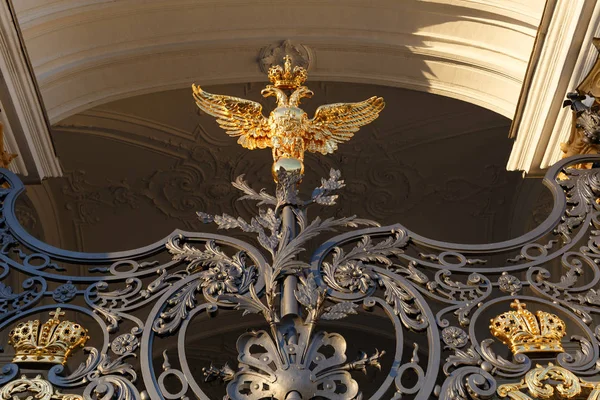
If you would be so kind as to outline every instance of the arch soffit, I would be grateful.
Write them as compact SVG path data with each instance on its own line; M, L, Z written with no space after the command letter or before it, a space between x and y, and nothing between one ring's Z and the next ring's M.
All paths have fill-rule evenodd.
M465 100L512 118L522 84L543 6L543 1L505 1L496 3L484 0L470 1L384 1L375 3L351 0L343 3L331 1L310 1L281 5L270 2L203 2L184 0L155 1L127 0L116 2L101 0L46 2L42 0L25 0L17 5L17 14L51 122L55 123L76 113L107 102L136 95L188 86L193 81L204 85L266 81L256 62L260 49L268 44L286 39L309 46L314 54L310 79L375 84L419 90Z

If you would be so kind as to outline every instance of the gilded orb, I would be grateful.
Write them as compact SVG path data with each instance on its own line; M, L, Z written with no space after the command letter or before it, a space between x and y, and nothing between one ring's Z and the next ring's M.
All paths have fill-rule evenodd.
M297 158L293 158L283 157L274 162L272 168L272 174L276 182L277 180L277 172L282 168L287 172L296 172L300 174L304 174L304 166L302 161Z

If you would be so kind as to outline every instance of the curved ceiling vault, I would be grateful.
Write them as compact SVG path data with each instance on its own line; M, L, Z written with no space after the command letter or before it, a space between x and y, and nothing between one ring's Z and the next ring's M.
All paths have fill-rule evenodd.
M287 39L310 48L313 59L310 72L311 80L365 83L407 88L443 95L474 103L512 119L545 0L410 0L362 1L307 0L302 2L185 0L19 0L14 3L23 35L51 123L55 123L79 112L107 102L136 95L188 86L192 82L199 82L205 85L265 81L256 61L261 47Z

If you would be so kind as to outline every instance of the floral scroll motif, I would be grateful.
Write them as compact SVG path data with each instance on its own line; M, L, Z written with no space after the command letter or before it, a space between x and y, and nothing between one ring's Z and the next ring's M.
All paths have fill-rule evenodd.
M63 303L67 302L71 300L76 296L77 292L77 288L69 281L55 289L52 296L55 301L59 303Z
M304 399L313 396L323 396L332 400L353 399L358 393L358 386L349 373L350 365L345 363L346 359L345 353L346 343L342 335L320 332L315 335L309 343L304 341L296 345L291 344L279 348L265 331L247 333L239 338L238 343L239 360L241 368L227 387L228 395L232 398L238 398L240 393L247 389L246 398L258 400L264 398L285 399L290 387L285 383L294 378L298 383L293 387ZM334 353L327 356L319 350L324 347L331 347ZM255 352L250 351L251 347L256 347Z
M523 286L520 280L514 276L507 273L503 272L502 276L498 280L499 287L501 291L512 294L515 294L521 290Z
M180 245L181 237L172 239L167 245L169 250L175 260L183 260L188 262L187 267L187 271L191 274L199 272L200 287L209 300L215 301L218 296L225 294L239 293L242 294L248 291L249 286L253 283L256 275L256 266L246 266L246 254L242 251L237 252L234 256L231 257L225 254L213 240L206 242L205 246L205 250L200 250L186 243Z
M374 286L376 281L378 278L377 274L364 266L361 260L350 260L346 263L338 267L333 274L333 279L331 279L326 275L328 281L342 289L352 292L359 291L366 294L370 288Z
M12 188L0 188L3 217L0 221L0 330L9 329L26 316L46 310L53 302L96 322L90 329L94 347L85 347L86 359L79 365L50 367L45 378L20 377L19 364L7 364L0 370L0 397L31 396L46 400L102 399L107 400L214 398L206 395L204 379L225 381L221 391L232 399L286 399L289 394L338 400L427 398L476 400L503 397L519 400L539 398L600 398L598 365L600 328L591 328L600 309L600 218L598 169L565 172L566 179L557 183L556 176L571 160L553 168L547 182L555 192L556 209L540 230L505 243L470 245L444 243L423 238L398 225L384 227L353 216L309 219L308 206L332 206L345 183L334 169L304 201L297 187L301 175L283 177L275 195L251 188L241 177L234 182L244 199L258 202L259 210L249 221L229 215L198 214L204 222L213 222L221 229L239 229L253 236L263 252L240 240L221 235L177 232L155 245L133 251L89 255L58 250L31 240L28 247L17 239L28 237L15 222L11 203L19 184L9 172L2 172ZM532 353L511 355L486 333L492 305L519 299L543 305L557 315L567 314L567 330L574 326L569 346L563 340L564 350L542 360ZM220 369L201 357L191 369L185 354L207 318L251 314L261 320L255 330L234 333L240 339L223 347L238 352ZM361 323L370 310L369 318L393 327L394 351L368 342L356 343L341 334ZM309 259L304 252L321 233L346 229L345 233L330 237ZM19 291L8 285L15 269L28 276ZM364 388L358 374L367 370L374 389ZM283 298L296 306L283 313ZM74 269L87 266L85 273L68 273ZM353 346L367 344L369 353Z
M500 385L497 390L498 394L501 398L509 398L517 400L532 400L532 398L540 398L544 399L557 398L561 399L584 398L591 400L597 399L600 395L600 384L597 382L590 382L579 378L569 370L554 365L550 363L546 367L538 365L526 374L525 378L518 383Z
M27 397L27 399L54 400L84 400L83 396L72 394L64 394L53 388L50 382L46 381L39 374L34 378L28 378L23 374L19 379L11 381L0 389L0 398L5 399L18 399L20 394L30 393L34 395Z
M332 263L323 262L323 278L331 287L341 292L360 292L365 294L377 284L382 285L379 275L366 263L371 261L375 262L379 262L385 265L391 266L392 262L389 257L395 255L402 254L404 248L408 242L408 238L405 233L399 231L392 236L378 243L373 243L372 238L368 236L363 236L360 242L351 251L346 254L343 249L338 247L333 250L334 254Z
M128 333L118 336L111 344L111 350L117 355L123 355L127 353L132 353L138 348L139 344L139 340L135 335Z
M468 337L465 331L457 327L445 327L442 332L442 338L445 344L453 348L461 348L465 346L468 342Z

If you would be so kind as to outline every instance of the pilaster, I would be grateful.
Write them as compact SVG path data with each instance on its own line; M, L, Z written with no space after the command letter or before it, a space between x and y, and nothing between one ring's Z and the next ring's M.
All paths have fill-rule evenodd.
M49 123L44 110L43 103L37 85L35 76L29 62L27 54L13 10L11 0L0 1L0 72L2 76L0 83L0 122L4 124L5 141L5 149L9 152L19 154L9 168L14 172L25 176L27 181L39 181L48 177L57 177L62 175L62 169L56 156L50 134Z

